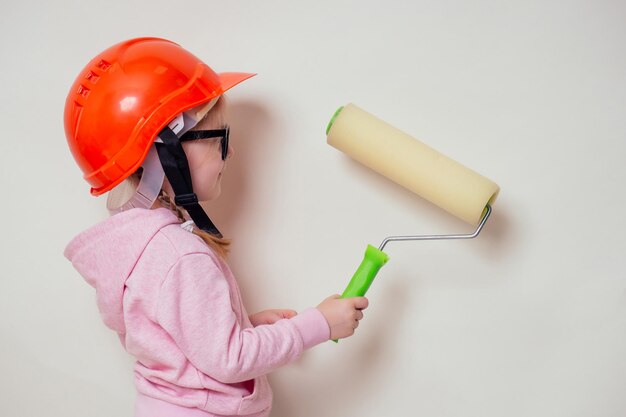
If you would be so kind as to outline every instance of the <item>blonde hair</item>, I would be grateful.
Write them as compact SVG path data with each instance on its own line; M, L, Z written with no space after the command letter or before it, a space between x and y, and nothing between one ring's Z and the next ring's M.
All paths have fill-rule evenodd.
M143 169L139 168L138 170L113 189L110 193L110 198L112 206L120 206L130 199L137 189L142 173ZM198 123L192 130L219 128L226 125L226 100L224 95L221 95L214 105ZM192 233L202 239L206 245L223 259L226 259L231 242L229 239L221 238L199 229L194 225ZM173 199L162 187L157 198L160 205L168 209L174 213L182 223L187 221L184 214L184 209L176 205Z
M227 257L229 252L231 241L228 239L218 237L198 228L194 226L192 233L202 239L208 247L225 260ZM182 208L178 207L165 190L161 189L161 192L157 198L159 202L163 207L167 208L176 214L181 223L186 221Z

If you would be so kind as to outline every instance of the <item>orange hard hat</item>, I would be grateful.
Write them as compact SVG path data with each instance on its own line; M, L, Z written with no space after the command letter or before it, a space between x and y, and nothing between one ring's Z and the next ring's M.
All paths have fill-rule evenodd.
M86 180L91 186L91 194L99 195L112 189L140 167L159 132L181 113L216 98L235 85L255 75L248 73L216 73L206 64L174 42L158 38L136 38L119 43L105 50L92 59L75 80L66 99L64 115L65 132L70 149Z

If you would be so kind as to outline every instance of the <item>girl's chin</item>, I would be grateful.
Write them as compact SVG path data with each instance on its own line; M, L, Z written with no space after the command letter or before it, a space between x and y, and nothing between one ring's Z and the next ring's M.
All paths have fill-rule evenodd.
M203 195L201 202L209 202L218 199L221 193L221 188L218 184L211 192L210 194Z

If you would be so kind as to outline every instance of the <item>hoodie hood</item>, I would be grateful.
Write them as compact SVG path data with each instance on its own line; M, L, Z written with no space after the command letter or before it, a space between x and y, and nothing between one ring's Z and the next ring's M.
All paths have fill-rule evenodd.
M145 248L158 231L171 224L181 223L176 215L166 208L150 209L135 208L115 215L86 230L71 240L65 249L64 256L71 261L74 267L92 287L96 289L97 304L104 323L113 330L121 334L126 332L123 313L123 297L126 281Z

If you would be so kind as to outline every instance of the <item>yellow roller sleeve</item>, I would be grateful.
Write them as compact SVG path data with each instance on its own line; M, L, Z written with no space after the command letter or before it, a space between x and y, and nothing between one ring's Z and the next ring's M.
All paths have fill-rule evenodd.
M496 198L500 187L490 180L438 152L430 147L352 104L349 104L338 110L330 123L327 132L327 143L361 163L470 224L477 225L480 221L487 204L492 204Z

